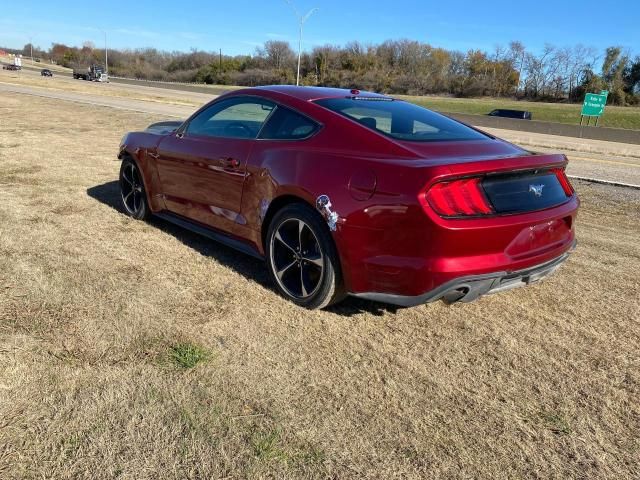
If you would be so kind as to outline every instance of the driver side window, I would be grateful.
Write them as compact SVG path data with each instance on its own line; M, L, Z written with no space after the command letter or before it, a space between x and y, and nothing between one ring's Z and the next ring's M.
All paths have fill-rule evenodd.
M252 97L235 97L215 103L198 114L189 122L185 133L190 136L197 136L254 139L256 138L262 126L275 107L273 103L263 99Z

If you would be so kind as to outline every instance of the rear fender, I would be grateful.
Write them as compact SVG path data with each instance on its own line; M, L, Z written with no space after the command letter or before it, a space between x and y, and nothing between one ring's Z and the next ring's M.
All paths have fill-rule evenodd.
M328 152L301 151L299 146L293 144L291 149L284 149L280 144L277 149L259 149L255 156L249 159L242 199L242 213L253 230L251 240L256 243L264 255L262 235L272 213L270 206L276 201L278 206L294 201L305 203L318 212L324 219L337 247L341 265L347 264L349 251L343 244L344 226L352 220L356 220L368 202L356 200L350 191L350 180L357 172L368 171L363 161L353 161L345 154L338 155ZM346 288L350 289L351 282L349 270L343 269L343 277ZM318 208L318 198L322 196L326 196L332 205ZM283 203L277 199L287 199Z

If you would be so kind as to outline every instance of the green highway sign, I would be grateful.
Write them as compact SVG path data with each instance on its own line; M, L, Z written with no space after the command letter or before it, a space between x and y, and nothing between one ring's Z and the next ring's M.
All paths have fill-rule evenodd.
M607 94L586 94L584 103L582 109L581 115L586 116L592 116L599 117L603 114L606 104L608 91Z

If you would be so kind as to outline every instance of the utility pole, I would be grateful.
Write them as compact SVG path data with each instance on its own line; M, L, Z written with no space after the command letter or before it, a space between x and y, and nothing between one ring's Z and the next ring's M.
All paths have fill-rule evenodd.
M301 52L301 47L303 28L304 23L310 18L312 14L319 10L318 8L312 8L306 15L302 16L294 5L291 0L285 0L292 8L299 22L299 36L297 70L296 85L299 86L300 80L300 74Z

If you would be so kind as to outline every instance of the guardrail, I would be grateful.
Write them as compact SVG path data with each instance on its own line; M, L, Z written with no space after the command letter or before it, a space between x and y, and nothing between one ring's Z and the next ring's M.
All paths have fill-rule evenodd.
M142 79L138 78L124 77L109 75L110 79L133 81L144 83L154 83L167 84L184 85L188 85L207 86L207 83L197 82L182 82L176 81L158 80L154 80Z
M480 127L485 127L551 135L569 137L580 138L640 145L640 130L632 130L615 128L573 125L568 124L527 120L512 119L482 115L451 113L441 112L446 115L468 124Z
M150 87L159 88L179 90L212 95L218 95L234 88L231 87L192 82L172 82L152 80L143 80L131 78L110 76L110 79L115 83L134 85L145 85Z

